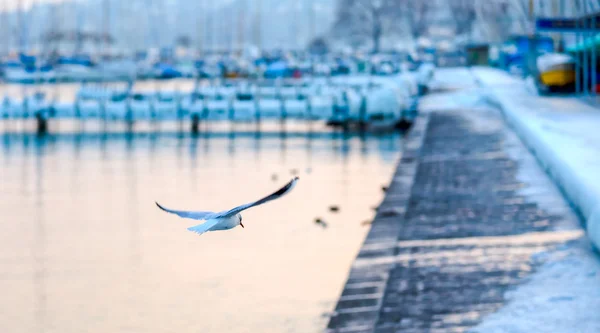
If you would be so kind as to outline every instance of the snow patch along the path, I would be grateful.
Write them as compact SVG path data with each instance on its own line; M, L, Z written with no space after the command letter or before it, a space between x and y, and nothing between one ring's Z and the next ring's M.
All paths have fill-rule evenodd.
M487 91L489 99L500 106L507 121L536 156L543 166L565 193L568 198L584 217L588 235L596 247L600 249L600 172L597 171L600 164L600 113L598 109L571 97L545 97L532 95L527 89L524 82L501 71L489 68L473 68L472 73L479 78L483 89Z
M523 81L512 77L503 72L487 68L476 68L472 70L463 68L464 74L455 75L460 69L438 70L437 77L443 77L447 86L460 86L460 82L452 83L451 79L462 80L468 72L475 75L480 86L474 88L467 83L463 89L445 92L443 96L426 97L421 104L427 110L454 109L460 106L472 108L473 113L485 110L485 106L502 109L506 120L534 154L539 162L559 185L587 219L588 235L600 243L600 211L593 212L593 208L600 197L600 173L594 172L600 164L600 111L575 99L543 97L532 95ZM539 178L539 186L521 189L521 194L538 202L547 210L562 216L571 215L557 230L572 232L574 228L582 233L578 238L550 251L534 254L532 260L537 262L535 271L518 286L503 295L507 302L500 310L483 318L482 322L468 331L474 333L551 333L563 332L592 333L600 332L600 262L589 241L583 234L571 209L565 212L564 205L554 205L552 198L560 196L547 177ZM530 172L540 167L533 158L514 155L520 166L519 177L531 185L532 179ZM514 145L511 140L519 140L512 134L505 139L508 146Z
M600 317L597 312L600 307L600 262L591 250L591 246L584 239L565 246L559 251L551 255L553 258L538 258L547 262L522 285L505 295L509 303L497 312L485 318L482 323L468 332L475 333L524 333L587 332L600 332ZM550 256L550 253L542 253L537 256Z

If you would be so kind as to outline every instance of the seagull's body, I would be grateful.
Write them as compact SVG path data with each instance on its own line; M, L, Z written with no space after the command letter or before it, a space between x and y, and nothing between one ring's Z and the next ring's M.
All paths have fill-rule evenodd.
M211 231L229 230L239 226L243 226L241 212L252 207L257 206L278 198L289 192L295 185L299 178L296 177L283 187L270 195L254 202L242 205L226 211L215 213L217 212L203 211L184 211L172 210L164 207L157 202L156 205L162 210L179 216L185 218L196 220L204 220L204 223L189 228L187 229L200 235L206 232Z

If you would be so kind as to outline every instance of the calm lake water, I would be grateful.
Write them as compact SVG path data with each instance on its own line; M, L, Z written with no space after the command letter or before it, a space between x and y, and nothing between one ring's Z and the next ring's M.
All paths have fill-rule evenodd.
M25 133L0 134L0 332L319 332L323 330L344 284L350 266L369 228L362 223L375 215L372 209L384 197L380 187L390 181L399 153L401 137L397 134L357 137L319 130L309 134L301 129L286 133L215 132L194 137L175 133L147 134L60 133L39 138ZM276 189L292 178L293 170L297 170L301 180L293 191L281 199L243 213L245 229L209 233L199 236L186 230L195 221L180 219L157 209L153 201L178 209L221 210L254 200ZM325 229L313 222L316 217L322 217L329 225ZM340 205L339 213L329 212L329 205Z

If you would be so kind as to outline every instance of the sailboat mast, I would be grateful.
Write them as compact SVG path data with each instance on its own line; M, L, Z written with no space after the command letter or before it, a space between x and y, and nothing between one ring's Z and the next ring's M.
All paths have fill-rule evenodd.
M204 38L204 25L206 20L205 5L205 0L200 0L198 3L199 8L198 9L198 15L196 24L197 24L197 43L198 52L200 56L203 54Z
M246 2L245 0L241 0L239 11L238 22L238 47L240 51L240 53L242 53L244 49L244 38L245 18L246 6Z
M229 9L225 11L227 12L227 11L231 12L231 15L226 15L228 16L230 20L228 23L228 28L229 26L228 32L229 48L228 46L229 52L229 54L232 54L235 48L235 44L236 42L234 34L236 29L235 30L236 25L234 23L237 17L236 18L235 11L235 7L232 2L232 4L229 4Z
M309 6L309 35L308 39L307 44L311 43L312 39L313 41L315 37L315 18L316 4L314 0L311 0Z
M155 5L152 0L146 0L147 2L146 11L147 9L147 21L146 28L147 40L149 44L147 47L151 49L155 48L157 43L156 30L156 25L154 21L154 17Z
M104 49L103 50L105 54L109 54L110 42L110 0L104 0L103 5L103 33L102 40Z
M262 17L261 19L262 5L261 7L262 2L261 0L257 0L256 2L255 25L255 43L260 53L261 51L262 53L262 29L261 25Z
M2 19L0 22L2 24L0 28L2 29L2 35L5 48L5 55L8 55L10 52L10 26L9 19L10 17L8 13L9 12L6 4L6 0L2 1L2 7L0 7L0 12Z
M211 2L212 6L211 7L211 33L210 31L211 37L211 44L213 53L216 53L218 48L218 38L217 34L218 28L217 21L218 23L217 16L217 7L216 2L212 1Z
M81 9L81 5L75 2L74 7L75 5L76 19L76 29L74 39L75 37L75 53L77 54L81 53L82 49L82 41L83 43L82 35L82 31L81 27L83 19L83 13Z
M299 28L299 20L298 15L301 7L299 3L294 3L292 9L292 18L293 22L292 29L292 37L290 41L290 51L292 52L296 50L298 42Z
M18 50L19 54L24 52L25 43L23 21L23 2L22 0L18 0L17 3L18 8L17 9L17 23L18 45Z

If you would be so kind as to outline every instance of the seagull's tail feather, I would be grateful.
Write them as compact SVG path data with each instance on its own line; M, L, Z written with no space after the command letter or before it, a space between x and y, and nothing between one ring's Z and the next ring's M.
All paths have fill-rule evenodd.
M213 220L209 220L204 223L194 226L187 228L187 230L195 233L199 235L201 235L211 230L211 228L212 228L219 223L219 219L211 219Z
M198 235L202 235L207 232L205 231L198 231L193 228L189 228L186 230L196 233Z
M205 226L201 225L199 225L187 228L187 230L195 233L199 235L201 235L207 232L208 230L209 229Z

